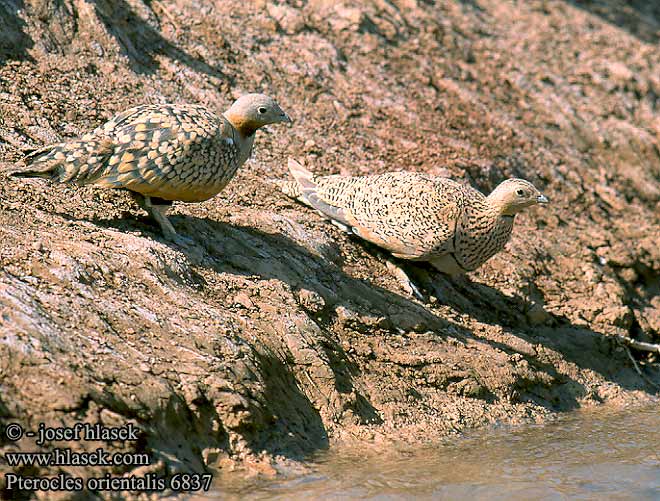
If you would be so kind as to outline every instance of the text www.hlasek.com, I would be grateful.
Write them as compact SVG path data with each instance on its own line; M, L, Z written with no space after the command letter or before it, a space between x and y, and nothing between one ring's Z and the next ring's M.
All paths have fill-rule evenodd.
M52 491L80 491L84 489L92 491L150 491L155 492L168 490L181 492L208 491L212 481L212 474L178 473L171 476L159 476L154 473L147 473L143 476L131 475L115 476L109 473L99 476L92 476L85 478L71 476L61 472L55 476L32 476L10 472L4 474L5 490ZM91 467L120 468L146 466L152 464L149 454L136 452L110 452L99 446L93 451L78 451L64 447L57 447L50 451L18 451L6 452L3 456L6 464L16 470L65 467ZM43 447L47 444L62 442L135 442L139 439L140 430L132 424L116 427L106 427L99 424L77 423L72 427L49 427L41 422L36 431L26 430L17 423L9 423L4 430L5 437L13 442L18 442L24 437L35 438L36 445Z
M5 459L8 465L13 467L20 466L40 466L44 467L49 466L143 466L151 464L148 454L140 453L110 453L100 448L93 452L74 452L69 448L61 449L57 448L50 452L9 452L5 454Z

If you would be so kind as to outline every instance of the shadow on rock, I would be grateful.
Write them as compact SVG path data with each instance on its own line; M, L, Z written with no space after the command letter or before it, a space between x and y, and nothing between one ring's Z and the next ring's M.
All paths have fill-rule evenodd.
M432 291L441 303L468 314L482 323L501 327L502 331L531 344L539 343L549 348L561 352L565 359L584 369L594 370L610 381L632 390L644 390L650 393L658 393L655 389L631 370L621 372L620 367L629 365L624 353L615 354L617 345L614 339L603 334L574 324L567 317L554 315L516 295L509 296L496 289L485 284L473 281L468 277L450 278L425 264L409 263L413 276L421 282L428 291ZM518 353L559 382L568 383L567 378L558 372L552 364L541 363L536 354L513 349L505 344L489 341L494 346L509 354ZM609 358L591 356L594 348L618 359L618 364L612 365ZM553 410L565 409L568 402L556 395L547 399L562 403ZM577 389L581 395L587 394ZM574 408L572 403L567 408Z
M329 448L328 435L319 412L301 388L297 379L290 368L275 356L259 354L258 360L266 385L264 393L268 400L260 411L266 414L266 419L262 419L257 433L248 433L244 435L255 437L255 441L250 444L253 450L267 450L272 454L282 456L299 461L320 450L325 450Z
M7 60L32 60L27 51L33 47L34 43L30 36L25 32L26 24L18 13L24 9L24 4L23 0L2 0L0 3L0 65Z
M155 57L156 54L161 54L181 63L195 71L230 81L229 77L219 69L208 64L201 59L193 56L173 44L162 36L159 25L161 21L152 9L152 1L144 1L145 12L149 14L147 20L136 13L129 3L123 0L94 0L95 8L107 31L114 36L125 54L129 59L133 70L137 73L153 73L158 69L159 65Z
M607 22L625 30L642 41L654 44L660 42L660 3L643 0L631 0L627 1L617 0L566 0L569 4L598 16Z
M624 388L652 392L652 388L629 367L625 354L615 352L615 341L601 334L572 324L566 319L549 315L547 321L535 326L526 318L531 306L519 296L507 296L495 288L467 280L454 281L414 264L415 273L425 278L427 287L432 287L440 301L484 324L499 327L511 342L501 342L484 337L457 323L441 317L415 301L346 274L335 263L333 253L314 252L281 233L267 233L253 227L241 226L188 216L172 216L176 228L186 235L194 235L198 245L185 249L172 245L177 250L184 252L194 265L208 268L216 272L278 280L289 285L294 292L310 291L321 298L323 307L313 315L326 330L335 325L369 335L377 331L402 332L431 332L464 345L473 340L484 343L518 361L523 361L533 369L529 377L518 374L509 396L511 401L530 401L554 411L565 411L580 407L580 399L590 392L584 385L564 372L558 371L553 362L542 355L539 345L561 353L565 360L583 369L590 369ZM362 423L378 423L381 419L369 398L354 388L354 380L360 372L345 349L326 332L322 344L339 393L355 393L351 409ZM486 387L469 396L492 402L498 398ZM126 220L105 221L96 223L125 229L134 224ZM312 434L317 437L324 436L321 424ZM609 356L592 357L594 350ZM280 374L282 367L272 374ZM159 231L153 226L154 235Z

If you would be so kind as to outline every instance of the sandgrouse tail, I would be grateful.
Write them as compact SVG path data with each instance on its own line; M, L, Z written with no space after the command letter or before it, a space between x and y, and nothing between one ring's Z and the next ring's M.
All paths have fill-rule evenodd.
M164 235L169 240L178 241L179 237L165 214L173 201L200 202L213 197L223 189L250 155L257 129L268 124L291 121L288 116L272 98L261 94L248 94L241 97L222 115L218 115L199 105L158 104L136 106L116 116L103 125L79 139L44 147L28 155L24 160L26 167L14 171L9 175L26 178L33 177L46 178L60 182L129 190L137 201L161 227Z
M473 188L450 179L409 172L397 172L357 177L348 177L336 175L320 177L315 176L293 159L289 159L289 170L296 181L284 183L282 189L285 194L306 204L348 231L391 252L396 257L408 260L429 262L441 272L451 275L461 274L476 269L504 248L511 235L515 215L526 207L549 201L530 182L520 179L508 179L501 183L487 197ZM418 294L416 287L410 282L408 286Z

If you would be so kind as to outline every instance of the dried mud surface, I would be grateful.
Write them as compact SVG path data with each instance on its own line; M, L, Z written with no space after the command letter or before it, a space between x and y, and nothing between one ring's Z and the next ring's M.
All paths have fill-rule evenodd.
M57 427L83 421L117 425L133 421L146 432L139 443L111 446L150 452L156 473L238 468L267 474L314 451L345 442L435 441L468 428L551 418L556 413L593 405L626 406L656 397L651 381L660 382L657 358L633 351L647 379L640 377L612 333L660 343L660 12L651 2L538 0L529 2L392 0L259 2L174 0L1 0L0 5L0 162L10 166L29 148L82 134L127 107L146 102L201 102L221 112L242 92L261 91L274 95L296 123L258 134L254 156L221 195L200 205L175 204L174 227L196 241L189 250L169 245L125 193L0 178L0 420L35 427L40 421ZM379 251L352 238L280 193L272 180L286 177L286 156L298 157L319 173L364 174L406 169L462 179L487 192L506 176L521 176L537 184L552 203L520 215L508 249L464 281L451 281L423 267L407 266L435 297L428 305L411 298L389 272ZM3 450L39 450L25 438L17 444L2 442Z

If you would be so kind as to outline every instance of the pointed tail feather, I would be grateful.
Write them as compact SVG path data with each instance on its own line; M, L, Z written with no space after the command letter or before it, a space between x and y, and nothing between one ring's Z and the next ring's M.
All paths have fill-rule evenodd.
M107 139L93 140L82 140L49 145L32 152L23 159L24 166L9 173L11 177L26 178L44 178L60 182L75 182L79 184L84 184L94 181L104 166L106 160L112 153L112 143Z
M42 178L57 179L57 174L55 171L57 167L57 163L53 161L57 151L62 151L63 143L46 146L38 149L25 156L22 161L24 165L21 167L11 169L8 173L8 176L20 178Z
M289 196L317 210L319 213L333 221L339 223L342 228L347 231L353 226L348 220L346 213L341 207L336 207L330 204L320 197L318 191L318 186L315 176L298 162L289 157L288 164L290 172L296 181L289 182L282 186L282 191Z
M42 172L36 171L25 171L17 169L13 169L6 174L10 177L21 178L25 179L30 178L43 178L50 179L54 180L57 176L51 171L46 171Z
M311 172L306 169L298 162L292 158L288 158L288 167L291 174L301 187L303 190L310 189L315 189L317 186L314 180L314 176Z
M291 174L294 179L293 181L285 181L280 184L280 188L283 192L285 194L291 198L297 199L305 203L304 190L316 189L316 184L314 181L314 175L306 169L298 162L290 157L288 160L288 166Z

